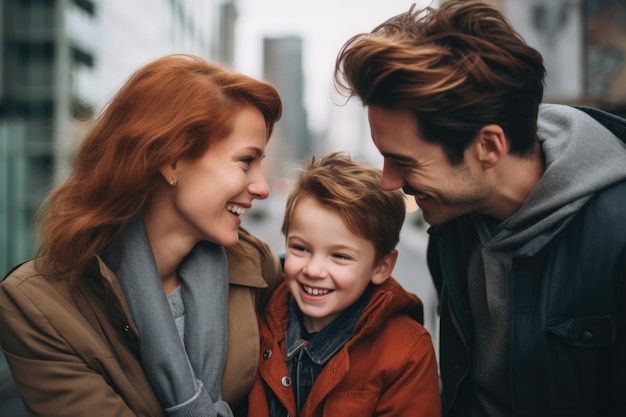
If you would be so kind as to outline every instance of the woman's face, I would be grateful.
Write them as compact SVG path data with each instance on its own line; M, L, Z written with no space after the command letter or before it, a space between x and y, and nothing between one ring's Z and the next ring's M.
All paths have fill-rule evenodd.
M170 188L172 195L172 214L177 228L190 236L194 241L205 240L226 246L232 246L238 242L238 231L241 221L240 216L251 207L253 199L266 199L270 192L261 165L265 150L267 130L265 120L261 112L253 106L245 106L236 117L231 135L211 145L202 157L193 161L179 160L173 169L176 185Z

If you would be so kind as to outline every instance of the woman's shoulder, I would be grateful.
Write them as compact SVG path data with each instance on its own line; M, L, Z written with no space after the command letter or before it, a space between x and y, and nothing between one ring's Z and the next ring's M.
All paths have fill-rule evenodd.
M57 286L59 280L49 279L37 269L37 261L32 259L18 265L8 272L0 284L0 309L2 316L11 315L22 315L30 317L30 320L39 320L52 306L57 305L63 302L62 297L59 292Z
M38 270L36 264L36 259L33 258L16 265L8 271L0 282L0 286L5 287L13 287L23 285L24 282L34 280L39 280L43 279L43 275Z
M24 304L22 305L32 304L43 310L49 307L67 303L74 304L75 300L74 294L78 288L93 288L93 283L97 283L100 288L103 284L103 277L105 273L95 257L81 276L75 282L70 276L74 271L59 275L52 275L42 272L44 268L41 263L44 258L34 258L17 265L7 273L0 283L0 305L8 298L13 300L14 305Z
M227 248L227 252L229 272L229 282L240 286L247 287L254 290L255 294L257 311L262 311L270 296L276 288L283 280L282 268L278 257L264 240L241 227L239 233L239 242L233 247Z

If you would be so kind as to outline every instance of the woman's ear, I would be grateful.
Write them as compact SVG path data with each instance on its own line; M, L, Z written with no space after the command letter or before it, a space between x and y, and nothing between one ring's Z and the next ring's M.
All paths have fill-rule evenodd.
M164 165L159 169L161 170L159 170L165 181L165 182L171 186L175 186L178 180L176 174L176 162L175 162Z
M379 263L375 270L371 280L372 284L381 284L387 280L391 275L394 268L397 260L398 252L395 248L390 253L383 257L383 258Z

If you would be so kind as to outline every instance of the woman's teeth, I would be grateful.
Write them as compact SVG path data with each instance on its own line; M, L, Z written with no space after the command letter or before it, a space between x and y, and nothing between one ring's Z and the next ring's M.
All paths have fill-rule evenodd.
M239 216L243 215L245 213L246 209L242 207L230 204L228 205L227 206L227 210Z
M319 289L306 286L302 286L302 287L307 294L312 295L325 295L329 293L331 291L327 290Z

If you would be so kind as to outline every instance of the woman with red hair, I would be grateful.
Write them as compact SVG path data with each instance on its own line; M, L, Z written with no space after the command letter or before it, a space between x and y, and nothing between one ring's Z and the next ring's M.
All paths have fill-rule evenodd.
M270 191L261 167L265 146L282 111L281 100L274 86L231 71L194 55L170 55L149 63L133 74L104 110L80 146L70 177L49 195L40 218L42 232L37 257L14 268L0 286L0 342L29 415L36 416L231 416L246 396L256 372L259 345L256 315L282 277L280 263L265 243L240 228L241 216L256 199L265 199Z

